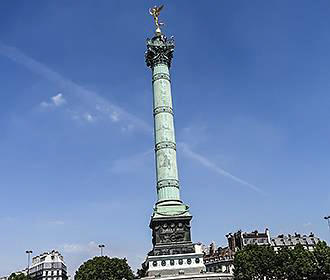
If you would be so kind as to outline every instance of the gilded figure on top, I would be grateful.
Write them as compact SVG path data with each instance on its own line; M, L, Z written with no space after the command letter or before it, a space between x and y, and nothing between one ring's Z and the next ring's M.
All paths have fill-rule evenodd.
M156 27L156 33L161 33L161 31L160 27L165 24L159 21L160 10L161 11L163 9L164 5L162 5L158 7L157 6L153 6L155 7L149 9L149 14L153 16Z

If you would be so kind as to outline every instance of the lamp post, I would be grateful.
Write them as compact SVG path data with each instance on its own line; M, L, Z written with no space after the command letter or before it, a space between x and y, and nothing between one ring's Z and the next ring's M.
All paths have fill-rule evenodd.
M106 246L102 244L101 243L98 247L100 248L101 258L103 255L103 248Z
M324 219L327 220L329 231L329 236L330 234L330 216L325 216ZM329 239L329 241L330 241L330 240Z
M29 270L30 264L30 260L31 254L34 252L32 250L28 250L26 251L28 264L27 269L27 276L29 276Z

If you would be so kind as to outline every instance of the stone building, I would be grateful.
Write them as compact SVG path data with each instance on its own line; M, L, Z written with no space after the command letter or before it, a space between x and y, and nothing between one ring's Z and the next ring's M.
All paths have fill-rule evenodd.
M236 252L244 248L245 246L253 244L258 245L265 245L272 246L276 252L281 248L286 247L292 249L298 244L303 245L306 250L313 251L317 243L321 240L312 233L308 235L303 235L296 233L293 235L279 235L276 237L272 238L268 229L263 232L254 231L252 232L243 232L240 230L234 233L230 233L226 235L227 238L228 246L223 248L218 246L218 249L213 241L209 247L203 246L204 258L204 262L207 272L224 272L233 274L234 266L234 257Z
M281 248L286 247L288 247L292 249L297 245L299 244L303 245L306 250L313 251L317 243L321 240L312 233L308 235L303 235L296 233L293 235L289 235L291 234L285 235L279 235L276 237L271 239L271 246L274 247L274 250L277 251Z
M206 272L224 272L233 274L234 265L233 264L235 251L236 252L241 249L245 246L250 244L265 245L270 245L271 241L270 234L268 229L266 229L265 232L258 232L257 230L249 233L243 232L240 230L234 233L230 233L226 235L228 244L228 246L223 248L221 247L217 248L213 241L208 248L204 247L204 263L206 267Z
M230 233L226 235L228 242L228 246L231 250L235 252L240 249L241 249L245 246L250 244L263 245L270 245L271 241L269 230L266 228L265 232L259 232L256 230L252 232L248 233L249 232L244 232L244 233L240 230L234 234Z
M234 251L233 251L228 247L221 248L223 247L216 248L216 245L213 241L208 248L204 246L204 263L206 267L206 271L209 272L221 272L231 274L233 274L233 267L234 269L233 263Z
M29 269L29 273L30 277L34 280L68 280L67 273L67 268L64 262L63 256L57 251L53 250L53 251L44 253L38 256L32 257L32 264Z

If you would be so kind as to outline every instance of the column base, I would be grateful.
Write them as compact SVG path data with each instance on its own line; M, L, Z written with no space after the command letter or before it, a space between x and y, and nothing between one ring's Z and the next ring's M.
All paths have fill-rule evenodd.
M157 219L157 218L161 219L165 219L175 217L191 217L190 213L189 212L189 206L184 204L180 201L168 200L167 202L166 200L164 201L157 202L154 208L152 219Z
M202 251L195 247L201 245L193 245L193 252L191 253L171 255L152 256L148 256L145 263L146 263L148 269L147 274L148 277L152 276L161 277L166 276L194 274L199 274L205 272L205 266L203 262L203 255Z
M156 204L149 226L152 230L152 237L153 249L149 253L145 262L147 269L147 275L158 277L166 275L195 274L199 274L204 272L205 268L203 260L203 253L201 249L201 245L193 244L191 240L191 231L190 222L192 218L189 212L189 207L180 201L161 201Z

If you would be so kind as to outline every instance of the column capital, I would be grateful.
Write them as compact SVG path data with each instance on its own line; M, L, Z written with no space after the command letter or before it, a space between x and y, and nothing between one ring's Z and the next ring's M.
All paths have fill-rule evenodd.
M164 64L170 67L173 56L173 54L175 46L173 37L172 36L169 40L165 35L161 34L161 35L153 37L152 39L147 38L147 50L145 53L145 58L147 66L151 68L158 64Z

